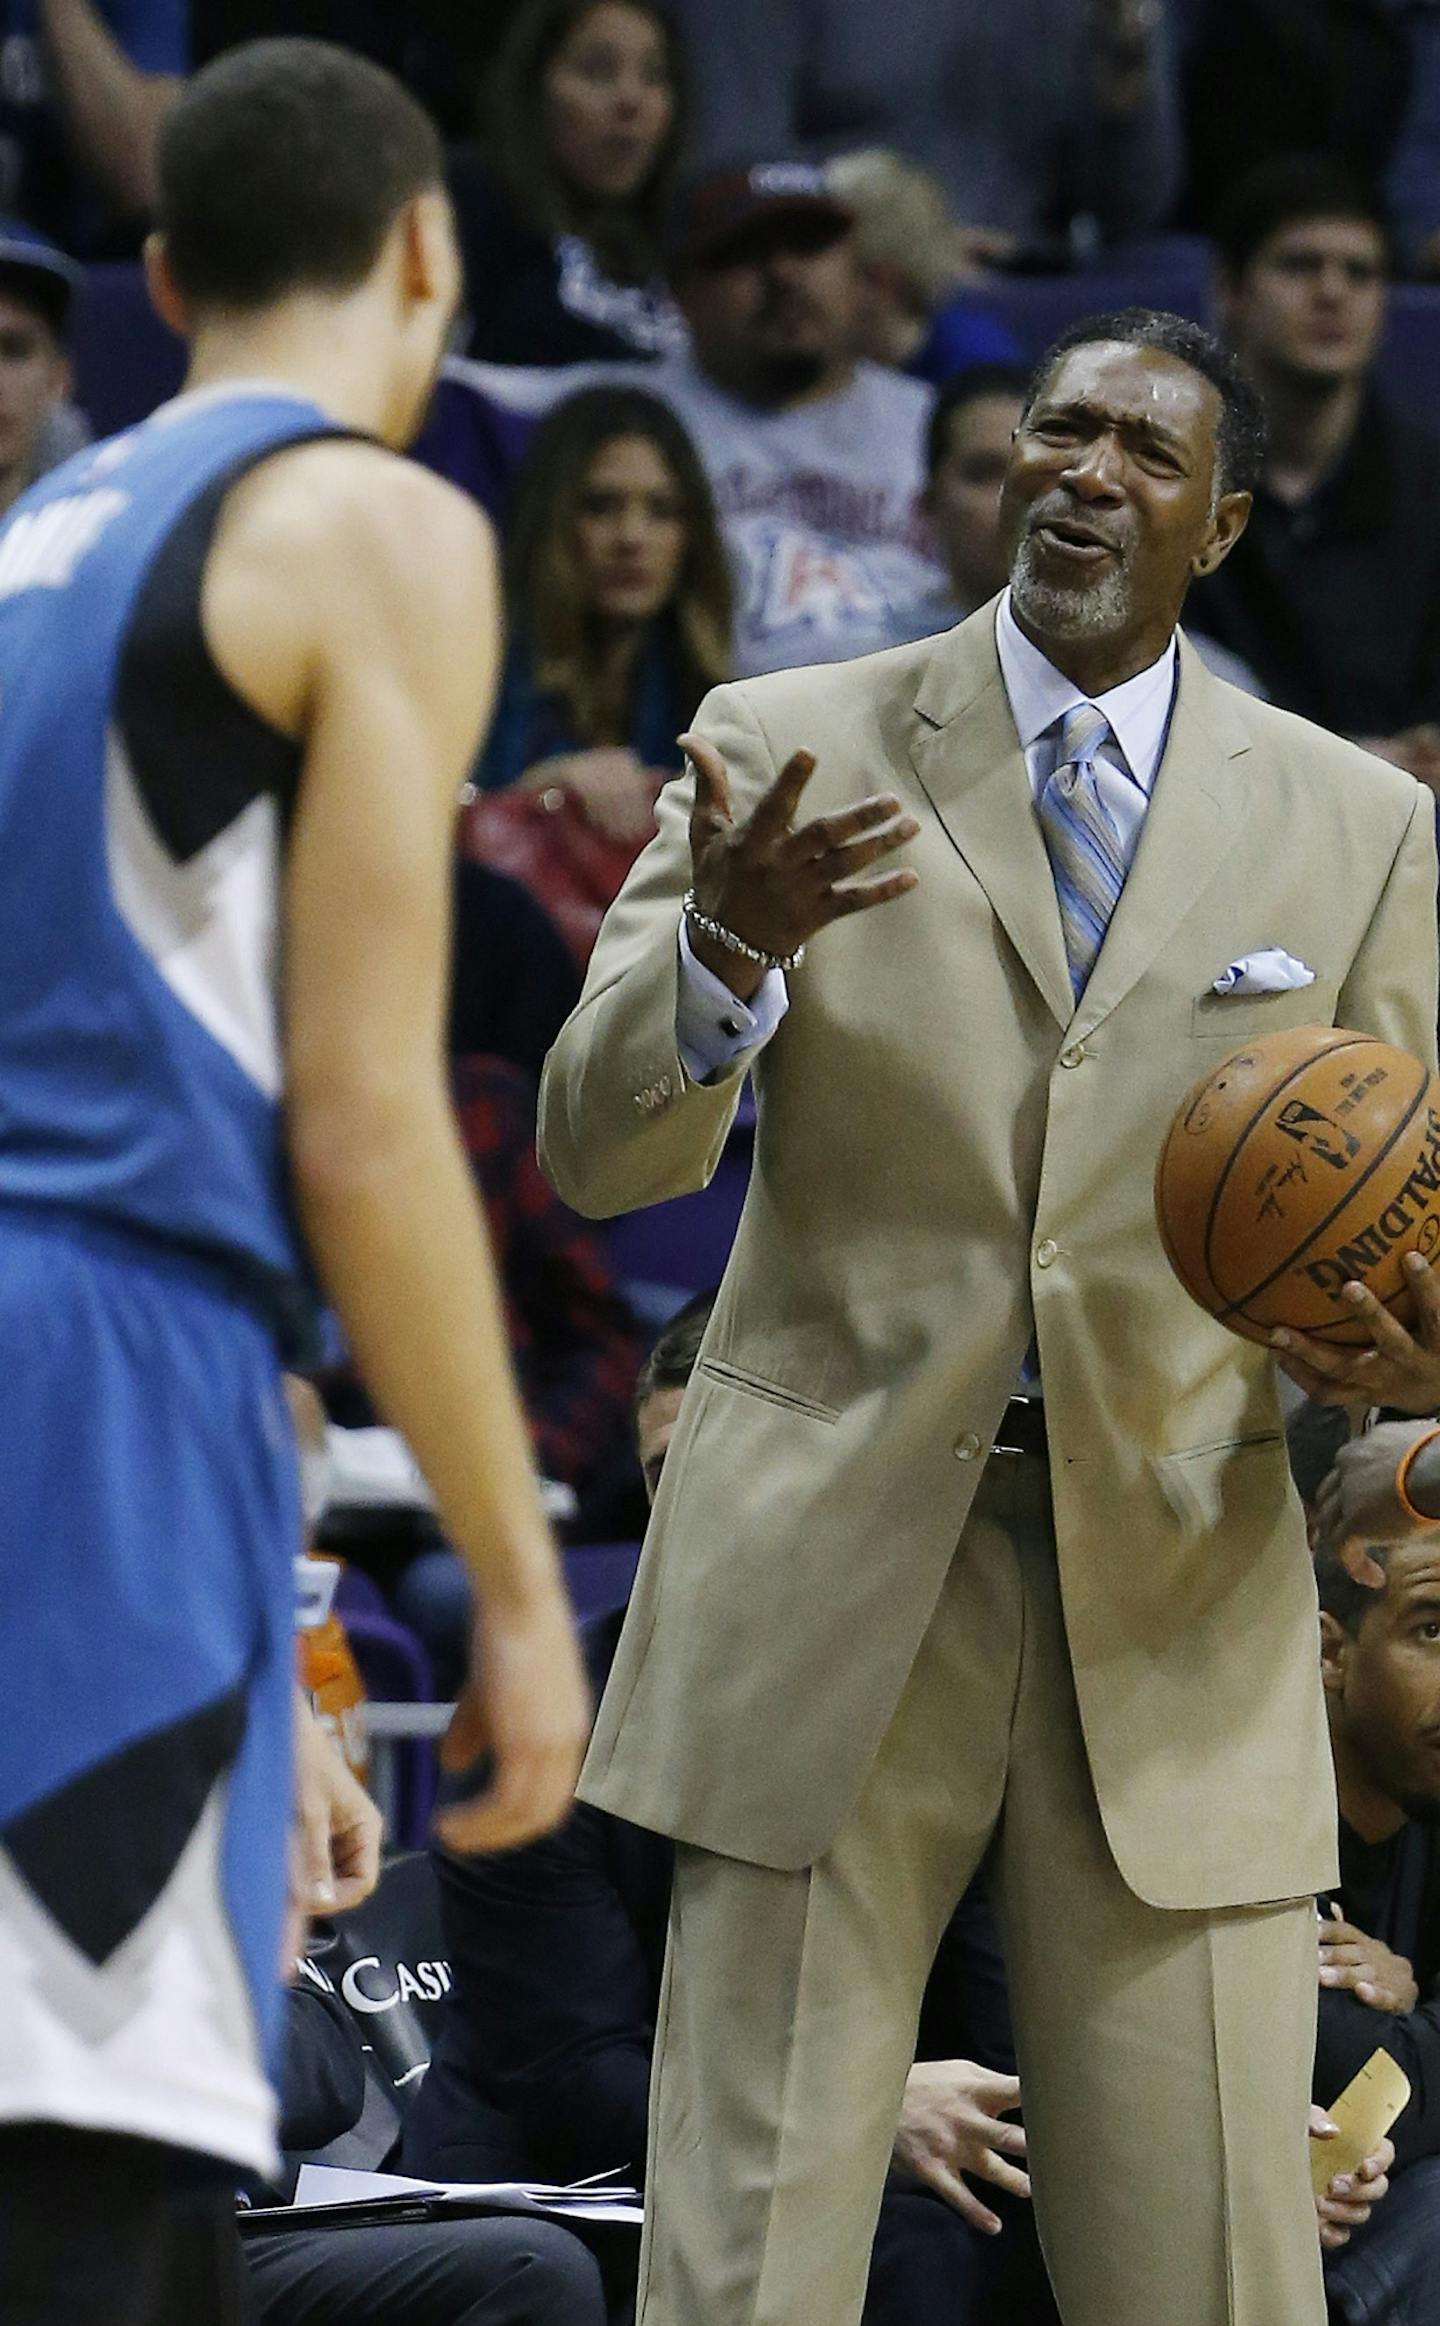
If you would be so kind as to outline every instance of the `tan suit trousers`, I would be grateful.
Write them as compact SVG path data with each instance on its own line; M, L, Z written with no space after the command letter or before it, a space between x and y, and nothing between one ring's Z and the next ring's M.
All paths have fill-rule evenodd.
M1127 1890L1108 1850L1088 1772L1059 1603L1048 1482L1037 1459L994 1457L879 1758L832 1848L809 1869L784 1873L680 1846L657 2042L639 2326L855 2326L925 1981L943 1929L998 1826L996 1897L1011 1987L1038 2227L1065 2326L1322 2326L1325 2308L1305 2143L1318 1983L1313 1900L1207 1912L1156 1910ZM815 1673L814 1686L845 1691L840 1670Z

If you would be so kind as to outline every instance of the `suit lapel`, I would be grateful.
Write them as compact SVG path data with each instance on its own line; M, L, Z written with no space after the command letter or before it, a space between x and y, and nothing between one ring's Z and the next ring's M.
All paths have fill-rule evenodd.
M993 602L936 642L917 691L910 749L916 775L951 841L971 870L1058 1024L1080 1038L1108 1016L1154 961L1189 900L1197 897L1239 836L1246 791L1237 764L1249 741L1228 710L1223 691L1182 636L1180 681L1170 733L1131 870L1081 1002L1073 999L1053 876L995 650Z
M1180 682L1168 739L1131 869L1084 993L1074 1013L1071 1035L1081 1039L1110 1014L1151 965L1191 901L1198 897L1239 837L1245 809L1245 788L1238 762L1249 741L1229 715L1222 690L1182 637Z
M1069 1024L1073 1001L1053 878L994 645L993 603L941 639L927 664L916 703L910 746L915 773L949 838L974 875L1059 1026Z

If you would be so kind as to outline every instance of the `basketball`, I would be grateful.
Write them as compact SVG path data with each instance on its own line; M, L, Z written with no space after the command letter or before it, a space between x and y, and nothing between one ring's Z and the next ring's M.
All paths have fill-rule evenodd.
M1281 1325L1334 1344L1368 1345L1370 1335L1341 1298L1346 1282L1364 1283L1405 1324L1414 1306L1401 1262L1414 1249L1433 1259L1440 1244L1440 1106L1429 1070L1410 1054L1355 1031L1307 1025L1262 1038L1235 1051L1197 1083L1180 1105L1161 1149L1155 1181L1156 1214L1167 1257L1192 1299L1231 1331L1262 1344Z

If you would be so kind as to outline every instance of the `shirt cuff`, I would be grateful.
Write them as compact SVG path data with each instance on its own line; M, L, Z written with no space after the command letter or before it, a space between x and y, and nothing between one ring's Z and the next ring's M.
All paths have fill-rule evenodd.
M788 991L782 971L770 969L748 1004L742 1001L694 956L682 914L678 937L680 965L676 1020L677 1046L684 1069L693 1082L704 1083L722 1078L741 1057L763 1046L772 1036L788 1008Z

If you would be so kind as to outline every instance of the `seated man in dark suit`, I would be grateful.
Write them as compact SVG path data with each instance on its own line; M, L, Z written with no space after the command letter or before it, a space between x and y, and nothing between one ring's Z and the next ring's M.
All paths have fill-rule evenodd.
M454 1985L442 2036L405 2135L405 2170L454 2179L527 2171L561 2181L615 2169L644 2178L650 2057L661 1982L670 1888L671 1843L582 1803L562 1831L531 1847L486 1860L437 1857ZM976 1883L948 1927L926 2001L872 2257L865 2326L970 2326L985 2316L1010 2326L1056 2326L1031 2219L1003 1969L981 1884ZM637 1384L637 1434L651 1498L709 1312L704 1295L671 1320ZM601 1690L618 1640L622 1610L589 1627L591 1685ZM495 2109L511 2119L515 2144L508 2155L496 2150ZM983 2200L965 2176L988 2183Z
M243 2249L258 2326L604 2326L605 2308L598 2266L583 2244L561 2224L518 2214L316 2229L300 2211L290 2224L246 2236ZM371 2093L357 2023L319 1964L307 1964L289 1994L281 2130L289 2170L282 2190L256 2193L256 2203L272 2203L293 2191L295 2156L327 2146L359 2124Z
M1326 2261L1332 2312L1351 2326L1440 2326L1440 1541L1430 1532L1371 1552L1384 1574L1378 1588L1354 1580L1335 1543L1322 1539L1316 1558L1322 1629L1322 1662L1340 1811L1340 1884L1321 1905L1319 2018L1314 2097L1328 2106L1377 2046L1384 2045L1408 2076L1413 2096L1393 2127L1392 2192L1342 2252ZM1414 1438L1414 1423L1375 1438Z

